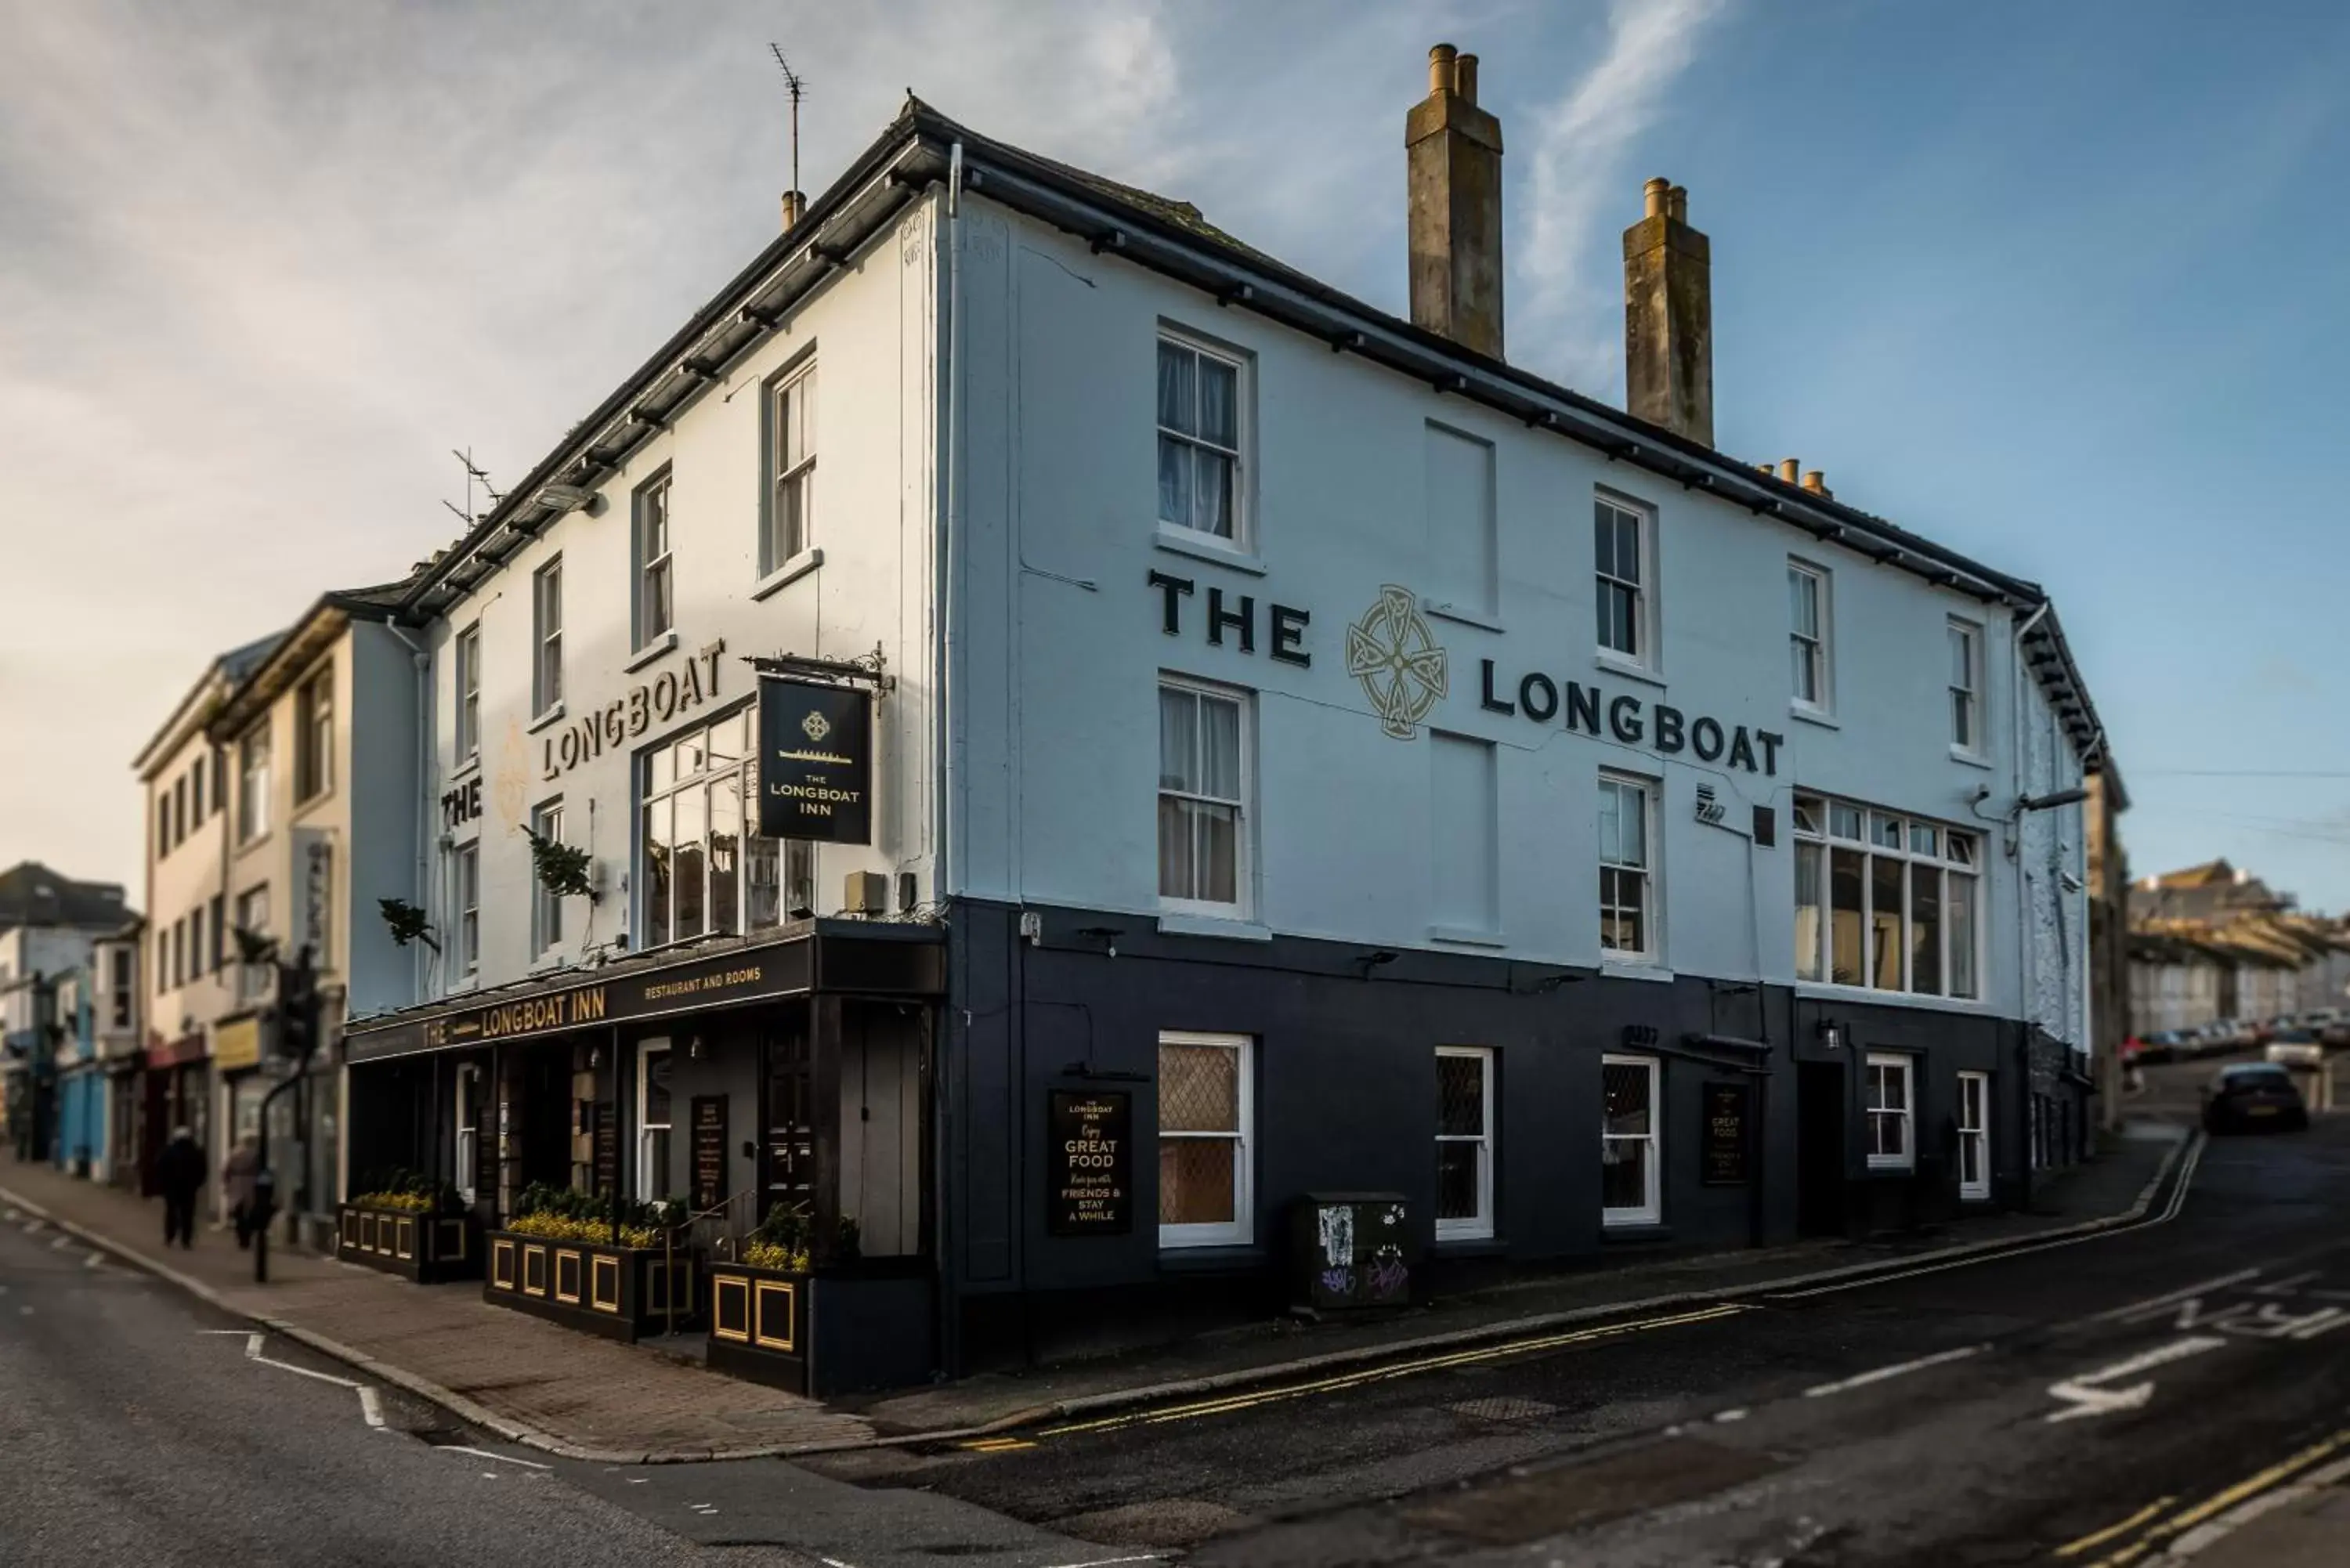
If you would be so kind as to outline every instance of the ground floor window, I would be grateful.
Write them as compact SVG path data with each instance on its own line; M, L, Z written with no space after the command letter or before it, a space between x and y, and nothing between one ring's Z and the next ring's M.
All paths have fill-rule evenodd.
M1251 1149L1253 1110L1251 1041L1243 1036L1164 1032L1159 1041L1159 1240L1164 1247L1244 1244L1252 1240Z
M639 1048L638 1079L638 1129L637 1196L645 1202L664 1199L670 1196L670 1158L672 1122L670 1085L671 1045L667 1040L645 1042Z
M470 1206L477 1200L480 1100L483 1074L479 1064L464 1064L456 1068L455 1082L454 1183L463 1202Z
M1494 1172L1492 1124L1492 1052L1482 1047L1440 1047L1437 1053L1438 1101L1436 1233L1440 1239L1489 1238L1494 1234Z
M1989 1137L1988 1123L1989 1075L1979 1072L1960 1072L1958 1076L1958 1112L1960 1196L1966 1199L1987 1199L1990 1193Z
M1914 1071L1911 1058L1900 1054L1870 1054L1866 1059L1866 1112L1868 1123L1868 1164L1871 1168L1911 1168L1914 1164Z
M1654 1058L1609 1055L1603 1057L1602 1199L1604 1222L1608 1225L1654 1224L1662 1221L1659 1119L1660 1064Z

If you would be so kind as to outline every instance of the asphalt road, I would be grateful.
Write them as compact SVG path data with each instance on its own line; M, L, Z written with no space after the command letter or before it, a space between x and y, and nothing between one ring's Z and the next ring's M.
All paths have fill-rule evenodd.
M2093 1564L2153 1533L2236 1482L2350 1427L2350 1116L2307 1134L2211 1142L2172 1216L2167 1189L2145 1228L1827 1292L1751 1300L1348 1378L1025 1434L984 1447L811 1460L834 1476L937 1492L1135 1553L1183 1552L1192 1563L1344 1564L1436 1561L1627 1565ZM2204 1064L2158 1072L2148 1102L2189 1107ZM2059 1559L2052 1553L2160 1502L2136 1526Z

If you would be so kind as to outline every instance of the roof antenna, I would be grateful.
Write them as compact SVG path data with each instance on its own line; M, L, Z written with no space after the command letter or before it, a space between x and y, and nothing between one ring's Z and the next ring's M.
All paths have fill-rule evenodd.
M502 493L492 486L488 472L477 465L471 456L469 449L464 451L452 449L452 454L461 463L466 473L466 501L463 509L444 500L442 504L463 520L470 529L480 518L474 508L474 490L477 483L493 507L503 500Z
M771 42L770 49L783 74L790 101L790 147L791 174L790 192L795 197L800 193L799 169L798 109L805 93L804 80L793 70L778 44Z

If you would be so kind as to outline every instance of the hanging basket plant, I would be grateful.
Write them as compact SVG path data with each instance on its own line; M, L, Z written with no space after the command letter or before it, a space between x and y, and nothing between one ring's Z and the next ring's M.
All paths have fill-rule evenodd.
M522 829L531 843L535 873L542 887L556 897L585 897L593 901L597 896L591 879L592 858L585 849L541 836L525 826Z
M441 950L424 910L396 898L379 898L380 913L398 946L404 947L420 939L437 953Z

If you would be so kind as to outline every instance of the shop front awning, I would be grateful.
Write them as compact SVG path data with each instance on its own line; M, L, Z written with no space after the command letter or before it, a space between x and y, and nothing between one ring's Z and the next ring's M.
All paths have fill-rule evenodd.
M350 1023L343 1031L347 1062L353 1064L436 1051L475 1048L500 1041L551 1036L781 999L825 994L908 999L940 997L945 984L944 932L931 926L821 919L785 934L715 940L556 973L452 1001L445 1000Z

